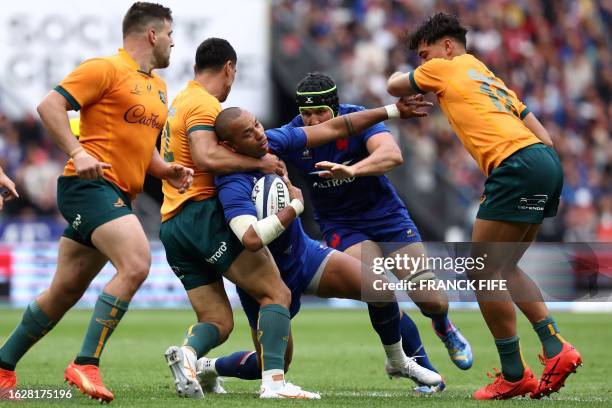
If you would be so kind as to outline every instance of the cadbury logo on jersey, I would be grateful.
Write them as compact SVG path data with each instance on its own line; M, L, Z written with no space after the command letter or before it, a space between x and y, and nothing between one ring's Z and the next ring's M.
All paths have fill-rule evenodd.
M144 125L149 126L156 129L163 129L163 123L159 121L159 115L155 113L147 114L146 109L143 105L139 104L131 107L124 113L124 119L127 123Z

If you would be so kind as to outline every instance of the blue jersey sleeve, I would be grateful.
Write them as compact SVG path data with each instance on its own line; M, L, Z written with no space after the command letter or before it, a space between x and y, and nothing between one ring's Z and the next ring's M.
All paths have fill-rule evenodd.
M304 123L301 115L299 114L298 114L287 124L282 127L303 127L304 125Z
M384 122L380 122L361 132L360 136L365 145L369 138L376 134L384 132L390 132ZM340 110L340 114L346 114L354 112L358 112L366 109L362 106L352 105L348 105L342 104Z
M252 201L251 197L253 185L250 175L237 173L239 174L233 174L215 177L215 181L218 191L218 196L224 211L225 218L227 222L236 217L242 215L251 215L256 216L257 214L255 206Z
M282 155L292 153L301 150L305 148L307 139L304 130L300 127L285 126L285 127L266 130L265 134L267 135L270 150L277 155Z

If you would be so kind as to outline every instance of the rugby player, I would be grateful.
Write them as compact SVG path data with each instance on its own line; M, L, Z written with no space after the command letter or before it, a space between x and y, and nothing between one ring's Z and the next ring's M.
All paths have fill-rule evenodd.
M64 378L92 398L107 402L113 401L114 395L103 385L98 366L102 352L112 333L127 310L130 300L147 276L150 265L150 248L142 227L132 211L131 201L142 188L146 172L165 180L184 192L190 185L192 171L181 166L164 163L154 146L167 116L166 85L152 70L168 66L172 45L172 18L170 9L154 3L137 2L132 5L123 19L123 47L115 56L86 60L64 79L37 107L44 124L59 147L70 156L63 174L58 181L58 208L69 224L60 240L57 267L50 287L29 304L21 321L0 349L0 388L12 388L16 386L15 366L29 348L52 329L66 312L78 301L99 271L110 260L117 271L98 298L80 351L65 371ZM67 110L81 110L80 140L76 139L70 129Z
M382 122L364 131L357 137L343 139L314 148L309 148L281 156L283 160L290 162L307 177L309 191L312 198L316 220L328 245L352 256L371 266L374 258L401 256L421 257L426 255L426 249L422 243L418 229L410 217L408 211L389 180L384 174L403 162L401 152L389 130ZM316 125L334 117L365 109L360 106L339 103L338 90L332 78L319 72L306 75L297 86L296 101L300 114L285 126L295 127ZM424 315L430 318L435 332L445 345L453 363L461 369L469 369L473 362L471 346L448 318L448 300L444 291L415 291L409 293ZM421 365L435 370L428 358L419 336L418 328L406 313L402 313L402 337L404 350L408 356L418 355L417 360ZM412 281L436 278L432 271L423 268L415 271L392 271L401 279ZM397 304L387 306L398 310ZM378 243L390 243L382 246Z
M513 92L480 61L466 51L466 30L455 17L440 12L427 20L411 36L409 45L424 62L410 73L395 72L388 80L388 92L395 97L432 92L436 94L442 110L460 140L487 178L471 236L475 255L487 253L486 275L477 277L483 279L507 279L509 291L477 292L476 296L483 316L495 340L503 369L492 382L472 394L475 399L506 399L530 393L532 398L540 398L560 389L569 375L581 364L581 357L578 351L560 336L558 326L550 314L539 289L516 264L535 237L543 218L556 215L563 182L562 168L548 132ZM522 358L516 326L515 304L532 324L542 344L544 369L539 382ZM515 243L511 251L510 246L492 243Z
M321 396L284 381L284 358L290 326L289 312L290 294L267 248L255 252L247 251L233 234L225 221L214 183L213 174L249 170L274 173L284 170L277 156L267 155L260 160L234 153L218 144L214 126L216 117L229 94L236 74L237 55L234 49L225 39L209 38L200 44L195 55L194 78L176 97L172 103L162 138L161 151L165 161L180 164L195 171L193 187L184 195L169 183L163 182L164 201L161 209L162 219L160 237L165 249L168 263L183 285L196 315L197 323L188 328L182 347L172 346L166 351L165 356L174 379L176 390L180 397L203 398L203 390L196 377L196 361L228 338L233 328L233 315L223 284L223 276L249 293L261 307L257 326L263 348L262 398L294 398L317 399ZM223 392L219 384L214 382L204 386L206 391Z
M244 172L215 177L225 217L234 233L249 251L256 251L268 244L285 282L291 290L290 316L295 316L299 310L301 293L309 293L324 297L337 297L362 300L362 282L369 279L370 284L376 277L371 273L362 275L362 265L357 259L319 244L306 235L298 218L303 209L303 199L300 191L287 182L292 200L288 207L261 220L257 221L255 207L250 198L256 181L264 175L259 172ZM338 119L319 126L308 128L281 128L265 131L253 115L239 108L228 108L220 113L216 121L216 132L225 147L235 152L255 157L262 157L269 150L282 154L325 143L343 134L333 130L332 125L342 123ZM387 357L387 371L391 376L412 378L420 386L439 386L443 379L438 374L418 365L415 360L407 357L402 349L399 310L389 310L386 304L370 304L370 315L373 326L381 338ZM216 379L218 375L250 379L258 379L258 355L261 349L256 330L259 306L257 302L238 287L238 292L252 331L252 337L257 353L240 352L218 359L203 358L197 363L201 379L205 382ZM292 338L290 334L285 364L286 371L291 360L292 350ZM402 117L413 117L410 107ZM361 123L354 131L367 128L367 124ZM347 128L351 128L351 118L347 116ZM402 105L400 109L405 110L410 105ZM357 115L374 112L365 110Z

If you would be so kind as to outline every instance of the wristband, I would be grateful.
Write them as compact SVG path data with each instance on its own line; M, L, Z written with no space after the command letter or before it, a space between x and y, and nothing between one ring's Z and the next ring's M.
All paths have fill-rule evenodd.
M298 216L299 218L300 214L304 211L304 206L302 202L298 199L292 199L288 206L290 206L295 210L297 218Z
M396 104L388 104L390 105L385 105L384 107L387 113L389 119L398 118L400 118L400 112Z

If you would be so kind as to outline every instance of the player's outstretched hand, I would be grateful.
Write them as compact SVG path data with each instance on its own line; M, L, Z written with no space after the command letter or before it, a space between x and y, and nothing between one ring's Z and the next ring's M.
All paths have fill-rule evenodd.
M423 117L428 116L428 112L423 110L421 108L434 106L431 102L425 101L422 94L418 94L407 97L403 97L398 100L396 104L397 107L400 112L400 117L404 119L408 118L419 117Z
M8 201L15 198L18 198L19 196L15 188L14 182L5 174L0 167L0 211L3 207L3 203L5 200Z
M293 186L288 177L286 175L282 177L282 178L288 188L290 200L297 199L303 203L301 204L304 204L304 200L302 192L299 188Z
M260 159L261 163L259 171L264 174L276 174L282 177L286 175L287 173L286 167L284 162L280 158L273 154L267 153Z
M98 161L95 157L86 152L83 148L78 148L76 152L71 155L76 172L79 177L85 179L95 179L103 177L103 170L112 168L110 164Z
M193 180L194 170L179 164L174 163L169 166L168 171L164 179L170 183L174 187L178 189L180 194L184 193L191 187Z
M341 164L328 161L322 161L315 164L316 169L324 170L318 173L319 177L330 179L345 179L350 178L355 176L354 169L350 166L348 166Z

